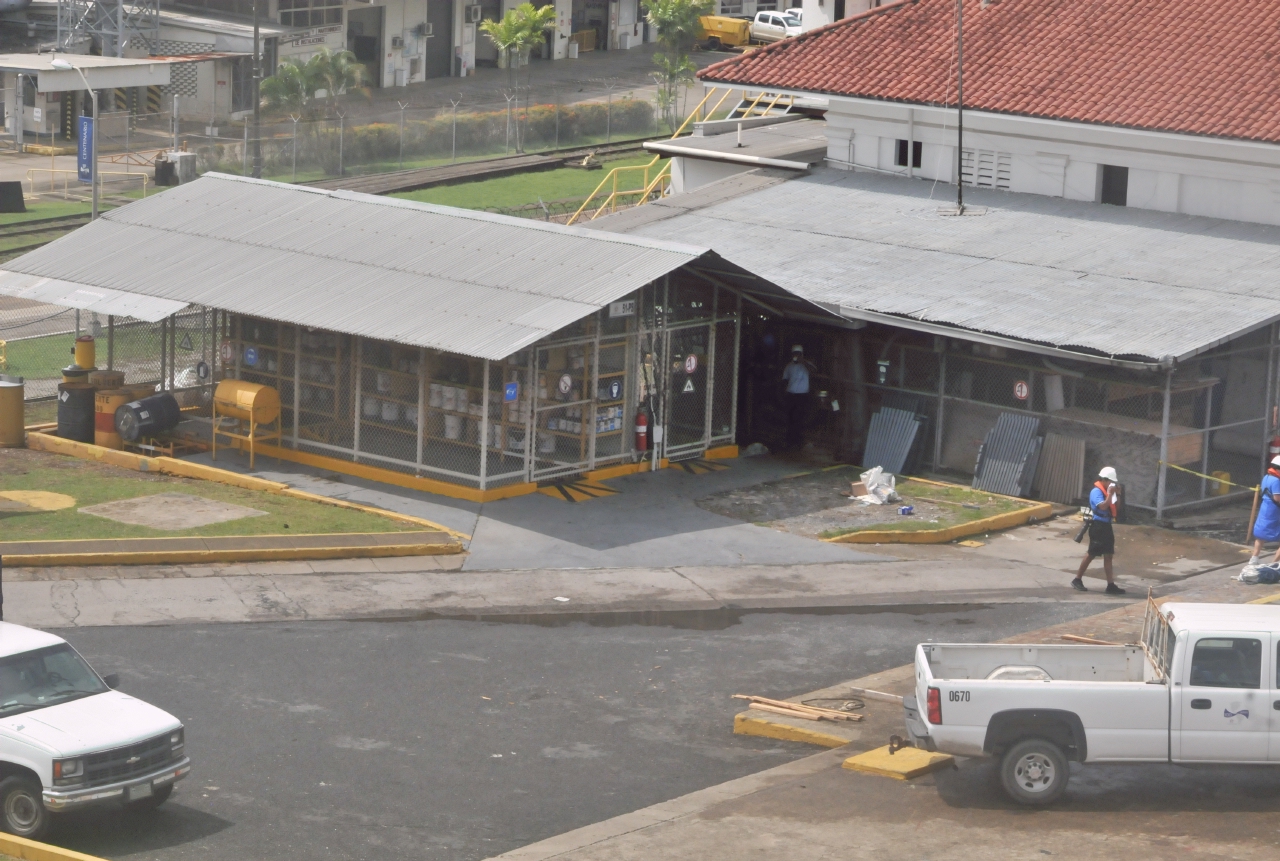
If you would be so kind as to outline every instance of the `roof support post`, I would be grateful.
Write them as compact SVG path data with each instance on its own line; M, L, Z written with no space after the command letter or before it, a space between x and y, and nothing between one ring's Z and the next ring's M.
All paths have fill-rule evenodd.
M361 422L362 396L362 347L363 339L358 336L353 336L354 344L354 373L355 377L353 417L353 462L358 462L358 454L360 450Z
M480 490L485 490L487 483L487 461L490 419L489 415L490 407L490 360L485 358L483 368L481 419L479 434L479 466L478 473Z
M114 315L108 315L107 336L107 370L114 370Z
M1158 523L1163 518L1166 499L1168 442L1170 418L1171 390L1171 382L1174 371L1171 367L1166 373L1165 385L1163 397L1162 425L1159 454L1159 467L1155 516Z
M742 294L735 291L731 291L736 298L735 315L735 327L733 353L734 357L734 367L731 385L731 404L730 411L731 433L732 440L735 445L738 443L737 432L738 398L740 369L739 364L741 337L742 311Z
M1264 474L1270 461L1270 438L1275 424L1274 415L1276 407L1276 368L1277 324L1273 322L1269 328L1268 372L1266 394L1266 406L1264 414L1261 450L1261 467L1258 474Z
M418 379L417 427L416 440L416 463L418 467L418 473L420 476L423 462L426 410L429 390L426 369L426 348L419 348Z
M293 407L292 434L293 447L296 452L299 447L300 400L301 376L300 370L302 362L301 345L301 336L302 326L294 325L295 336L294 341L294 353L293 362L294 366L293 389Z
M937 413L935 423L935 434L933 458L933 469L936 473L940 468L943 439L947 359L946 346L944 340L943 348L939 353L939 374L937 408Z

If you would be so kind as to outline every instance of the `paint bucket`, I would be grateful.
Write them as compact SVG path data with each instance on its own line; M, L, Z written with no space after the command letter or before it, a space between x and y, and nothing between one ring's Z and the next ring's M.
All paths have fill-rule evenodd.
M87 377L87 382L97 390L121 390L124 386L124 373L116 370L92 370Z
M370 396L364 396L362 405L364 418L374 419L378 417L380 412L380 403L378 399Z
M63 383L81 384L88 385L88 379L89 369L83 368L77 365L73 364L62 369Z
M25 443L24 409L25 405L25 391L23 377L0 375L0 447L23 447Z
M73 383L64 382L58 385L57 429L56 435L63 438L86 443L94 443L94 390L87 382Z
M98 390L95 399L95 424L94 441L97 446L113 449L122 449L122 440L115 426L115 416L117 409L135 399L129 389L116 389L114 390Z
M395 422L399 420L400 416L399 404L393 401L383 401L381 404L381 419L385 422Z
M83 335L76 338L74 348L75 365L87 371L95 368L96 352L95 339L89 335Z
M445 438L449 440L459 440L461 436L462 424L462 417L455 415L444 415L444 426Z

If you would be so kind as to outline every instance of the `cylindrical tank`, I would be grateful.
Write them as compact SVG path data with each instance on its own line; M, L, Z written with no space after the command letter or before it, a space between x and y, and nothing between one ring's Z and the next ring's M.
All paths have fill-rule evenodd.
M118 408L134 400L133 393L127 389L118 389L114 390L98 390L95 399L95 445L118 450L122 448L122 440L115 426L115 415Z
M132 396L129 400L141 400L157 393L157 389L155 384L132 384L118 387L120 390L130 392Z
M278 391L273 387L232 379L225 379L217 385L214 396L214 405L218 415L265 424L274 422L280 413L280 401Z
M0 447L22 447L25 443L24 420L24 383L22 377L0 375Z
M95 369L96 353L95 339L89 335L83 335L76 338L74 350L75 364L85 370Z
M94 370L89 373L87 380L90 385L99 390L118 390L124 388L124 373L116 370Z
M132 442L142 437L172 429L181 421L181 410L178 403L171 393L161 393L139 400L129 402L118 407L115 414L115 430L125 442Z
M87 384L88 378L89 370L74 364L62 369L63 382L68 383Z
M57 436L76 441L90 443L94 443L94 389L86 383L62 383L58 385Z

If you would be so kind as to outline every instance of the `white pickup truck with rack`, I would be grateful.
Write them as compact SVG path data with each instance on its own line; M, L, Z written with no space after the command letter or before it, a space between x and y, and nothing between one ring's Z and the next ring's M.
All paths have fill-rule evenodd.
M1280 606L1169 603L1159 606L1149 599L1140 643L1130 645L1004 644L919 644L915 656L916 695L903 699L907 730L916 747L960 756L998 758L1002 786L1015 801L1031 805L1047 804L1060 797L1067 788L1070 760L1082 763L1280 764Z

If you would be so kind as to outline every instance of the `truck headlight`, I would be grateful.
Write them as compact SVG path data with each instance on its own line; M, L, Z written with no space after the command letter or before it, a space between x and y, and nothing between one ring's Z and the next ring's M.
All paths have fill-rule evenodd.
M53 776L55 785L74 785L83 781L83 759L63 759L53 761Z
M175 753L182 750L185 743L184 728L180 727L171 734L170 738L171 748Z

